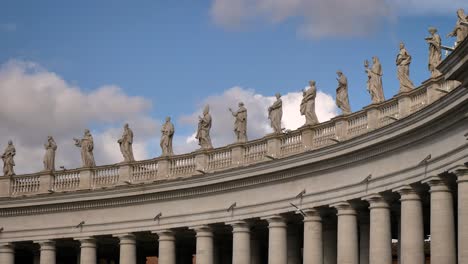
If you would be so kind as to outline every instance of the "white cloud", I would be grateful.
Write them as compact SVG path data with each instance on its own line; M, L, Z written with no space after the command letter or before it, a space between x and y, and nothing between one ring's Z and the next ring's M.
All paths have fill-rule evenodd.
M50 72L34 63L19 61L10 61L0 67L0 96L2 100L0 106L0 151L3 151L8 139L13 140L17 150L15 170L20 173L42 170L43 144L48 135L54 136L58 145L56 167L63 165L68 168L79 167L81 162L78 148L74 146L72 137L82 137L84 128L91 128L95 143L95 156L97 164L104 164L120 162L122 158L116 141L121 135L123 124L127 122L134 131L135 137L134 150L136 159L148 158L147 144L158 130L158 122L149 116L148 112L151 108L151 102L141 97L132 97L125 94L123 90L116 86L111 85L103 86L89 92L85 92L79 88L68 83L55 73Z
M196 130L198 119L202 112L204 105L209 104L213 122L211 132L212 141L214 146L218 147L230 144L235 142L235 135L233 131L233 126L234 120L227 108L237 109L238 102L243 101L248 111L248 135L249 139L261 138L267 134L272 132L267 115L267 109L275 100L274 96L267 96L256 93L254 90L237 87L232 87L220 95L211 96L205 99L199 106L196 112L180 118L180 123L192 126L194 131ZM293 130L301 126L305 123L305 118L300 115L299 109L302 96L302 92L292 92L282 96L283 106L283 127ZM328 120L337 115L338 111L332 96L319 91L316 100L316 112L320 122ZM195 139L195 132L180 140L175 140L175 152L180 153L191 151L199 148Z
M373 32L385 19L393 19L400 14L408 15L421 14L446 14L466 5L463 0L450 0L446 1L432 0L335 0L219 0L214 0L211 9L211 16L215 23L226 28L239 28L260 21L266 21L270 23L279 23L292 18L300 18L301 24L298 29L298 33L305 36L315 38L364 35Z

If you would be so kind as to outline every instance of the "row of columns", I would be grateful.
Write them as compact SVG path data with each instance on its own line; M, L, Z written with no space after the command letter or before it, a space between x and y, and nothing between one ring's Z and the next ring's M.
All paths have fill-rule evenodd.
M454 205L451 191L443 178L436 176L422 181L430 186L430 203L431 263L456 264L457 260ZM424 230L421 197L415 189L408 185L394 190L400 195L401 207L399 239L400 245L400 264L425 264L424 247ZM392 242L390 205L381 194L374 194L361 198L369 203L370 217L368 243L368 260L360 263L385 264L392 264ZM337 209L337 248L336 263L360 264L357 210L348 201L330 205ZM303 264L325 264L324 236L328 233L324 229L319 211L314 208L302 211L304 225ZM468 170L457 171L458 195L458 263L468 263ZM269 237L268 248L268 264L288 264L288 249L287 224L285 218L279 215L262 218L267 221ZM245 221L228 222L232 227L233 241L232 264L251 264L251 240L249 223ZM192 228L196 233L196 249L197 263L206 264L214 264L213 230L207 224ZM155 231L159 239L159 264L176 264L175 232L169 230ZM136 264L136 243L134 234L117 235L120 241L120 263ZM81 245L80 264L96 264L96 240L91 237L78 239ZM55 264L56 254L54 240L35 241L40 245L40 264ZM14 248L12 243L2 243L0 247L0 264L14 264Z

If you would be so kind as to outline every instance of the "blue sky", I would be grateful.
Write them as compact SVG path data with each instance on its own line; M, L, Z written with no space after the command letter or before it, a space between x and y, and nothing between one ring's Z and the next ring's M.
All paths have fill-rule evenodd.
M272 97L275 92L287 93L300 91L313 78L322 92L334 96L336 87L335 72L340 68L348 77L352 110L356 111L370 103L370 98L365 89L366 77L362 62L377 54L383 63L385 96L389 98L398 91L395 62L399 41L404 41L413 59L410 75L417 86L430 75L427 70L427 46L424 40L429 26L437 26L445 45L453 45L454 39L445 38L456 22L455 11L463 1L409 1L408 8L399 0L385 13L368 19L369 14L350 15L357 10L341 10L338 4L334 12L326 13L311 22L306 14L318 17L313 5L326 0L299 0L304 3L292 11L272 0L268 8L249 12L236 6L216 11L215 0L193 1L184 0L174 1L129 0L73 1L45 0L37 1L5 0L0 3L0 64L4 65L12 61L33 62L49 73L54 73L71 86L79 87L84 93L91 93L104 85L116 85L127 96L141 97L152 104L140 111L157 123L167 115L173 116L181 139L193 133L193 125L183 121L197 113L208 97L221 96L229 89L236 86L255 90L255 94ZM332 22L336 17L339 22L335 32L347 28L339 18L343 15L352 22L345 34L319 33L303 33L305 27L310 32L318 32L320 25L336 26ZM365 4L385 5L384 0L356 0L356 5ZM156 127L153 141L149 140L145 148L156 149L159 132ZM357 28L367 22L375 24L373 28ZM151 150L148 155L155 155L158 151ZM26 103L35 99L26 97ZM216 0L223 5L225 0ZM98 129L97 124L88 124ZM253 4L261 0L250 0ZM297 8L310 9L298 11Z

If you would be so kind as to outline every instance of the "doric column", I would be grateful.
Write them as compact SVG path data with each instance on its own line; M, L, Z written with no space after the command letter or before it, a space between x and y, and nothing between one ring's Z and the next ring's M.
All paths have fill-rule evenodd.
M214 264L213 238L213 233L212 228L206 225L201 225L203 226L198 226L193 228L196 233L196 259L197 263L206 264Z
M0 263L3 264L14 264L14 245L11 243L0 243Z
M170 230L162 230L157 232L156 232L158 236L159 247L159 251L158 262L162 264L176 264L176 250L175 241L176 241L174 232Z
M430 227L431 241L430 245L431 251L431 263L436 264L456 264L455 226L453 204L453 199L452 194L447 184L441 177L435 176L423 181L423 183L427 183L430 187L431 204L430 205Z
M407 185L394 190L400 194L401 198L401 234L399 241L401 244L400 264L423 264L425 260L424 251L424 238L423 217L421 200L419 195L411 186Z
M283 264L287 263L287 227L286 220L282 216L278 215L267 217L263 219L268 221L269 236L268 245L269 245L268 250L268 264Z
M468 263L468 201L468 169L456 171L457 178L458 192L458 263Z
M125 234L114 235L119 238L120 252L120 259L119 263L134 264L138 263L137 262L136 242L136 238L134 234L129 233Z
M337 263L355 264L359 264L359 247L357 227L357 214L355 209L347 202L341 202L331 206L337 209L338 222L337 249Z
M392 264L392 247L391 224L391 218L390 207L387 201L379 194L374 194L363 198L365 200L369 202L370 216L369 252L369 260L365 263L378 264Z
M36 241L35 243L39 244L40 252L40 264L55 264L56 262L56 242L53 240L45 240L41 241Z
M318 210L312 209L304 210L304 227L303 250L303 264L323 264L323 247L322 224L322 219L320 214Z
M96 264L97 260L96 247L97 249L96 240L92 237L85 237L87 238L82 238L76 239L80 241L80 264Z
M251 264L251 257L250 228L247 222L243 221L236 221L238 222L229 223L233 229L233 239L232 260L232 264Z

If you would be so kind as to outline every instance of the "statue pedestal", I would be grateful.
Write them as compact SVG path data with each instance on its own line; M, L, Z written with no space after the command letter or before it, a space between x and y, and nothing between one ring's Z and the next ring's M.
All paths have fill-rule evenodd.
M11 193L11 177L9 176L1 176L0 179L0 197L10 197Z
M231 163L233 167L238 167L242 163L244 151L244 147L242 143L237 143L230 146L229 146L231 149L231 157L232 161Z
M278 158L280 153L281 143L281 138L280 138L282 134L272 134L268 136L267 137L267 156L273 158Z
M170 166L169 156L165 156L164 159L160 159L158 162L157 177L157 179L167 179L169 176L169 164Z
M80 172L80 181L78 189L83 190L92 188L92 181L93 183L92 175L93 177L93 172L92 168L83 168Z
M340 141L346 140L347 136L348 125L348 121L347 116L341 115L336 117L331 120L333 122L335 122L336 135L336 139Z
M379 105L377 104L372 104L367 107L363 108L366 110L367 114L368 126L368 130L370 131L374 130L378 128L379 120L379 116L380 112L378 108Z
M126 162L122 163L121 163L119 167L119 172L118 185L125 185L131 182L131 173L132 167L130 163Z
M306 125L299 128L301 131L302 144L303 144L305 150L309 150L313 149L314 134L314 130L313 126L306 126Z
M45 171L40 174L40 184L38 192L41 193L49 193L52 191L53 191L54 176L52 171Z
M439 77L432 78L422 83L427 86L427 104L430 104L437 100L445 94L446 93L444 93L440 91L441 86L444 82L444 80L443 76L437 76Z

